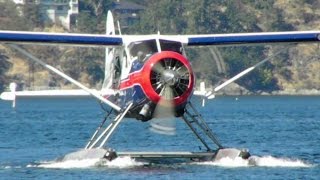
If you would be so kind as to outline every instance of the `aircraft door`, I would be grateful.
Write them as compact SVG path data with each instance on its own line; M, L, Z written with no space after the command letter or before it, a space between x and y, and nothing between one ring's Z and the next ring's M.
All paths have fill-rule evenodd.
M121 50L113 48L111 49L107 49L106 51L105 70L105 78L104 80L102 89L119 89L120 80L122 67L121 57L119 51Z

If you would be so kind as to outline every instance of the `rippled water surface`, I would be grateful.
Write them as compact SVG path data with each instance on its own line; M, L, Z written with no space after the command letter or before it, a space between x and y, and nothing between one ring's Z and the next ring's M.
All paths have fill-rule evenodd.
M0 101L0 178L5 179L23 179L27 178L46 179L62 178L83 179L99 179L103 178L124 179L237 179L320 179L320 97L315 96L269 97L253 96L249 97L219 97L207 103L203 109L198 100L194 98L194 102L210 126L218 136L223 145L228 147L247 148L253 156L257 156L257 164L253 166L243 159L223 159L219 162L183 163L173 163L147 164L125 157L119 158L112 162L107 162L96 159L73 160L61 162L55 161L58 157L82 149L104 116L99 104L94 99L24 99L18 100L16 109L12 109L10 102ZM197 151L203 148L187 127L182 121L177 121L177 134L173 136L166 136L152 133L148 129L150 124L128 119L125 119L109 141L108 146L120 151L184 151L188 150Z

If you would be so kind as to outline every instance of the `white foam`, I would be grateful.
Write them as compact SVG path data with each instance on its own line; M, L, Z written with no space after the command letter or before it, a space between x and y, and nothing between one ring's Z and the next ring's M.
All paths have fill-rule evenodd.
M8 166L0 166L0 169L18 169L23 167L21 166L12 166L6 165Z
M277 158L270 156L266 156L262 157L253 157L255 158L254 161L256 166L271 167L312 167L312 165L304 162L301 160L297 159L281 158Z
M197 164L206 165L220 166L225 167L245 167L249 166L249 161L247 160L241 159L243 158L238 157L234 159L227 157L223 158L219 159L221 160L215 161L213 161L201 162Z
M302 167L304 168L313 167L313 165L309 164L298 159L280 158L276 158L271 156L267 156L259 157L257 156L253 156L246 160L239 157L239 158L232 159L228 157L223 158L217 161L210 161L197 163L197 164L204 165L209 165L225 167L249 167L253 166L266 167Z
M73 160L59 161L45 162L41 163L35 167L48 168L56 168L61 169L78 168L84 168L93 167L101 160L99 159L84 159L80 160Z
M127 168L131 167L144 165L143 163L139 162L137 162L133 159L129 157L120 157L118 158L117 158L112 161L108 161L104 159L97 158L93 159L70 160L60 161L56 161L42 162L38 165L29 165L26 167L34 167L47 168L64 169L81 168L102 167L104 166L114 168Z
M126 168L138 166L142 166L146 164L145 163L136 161L133 158L129 157L119 157L111 161L103 161L106 162L102 165L109 167L120 168Z

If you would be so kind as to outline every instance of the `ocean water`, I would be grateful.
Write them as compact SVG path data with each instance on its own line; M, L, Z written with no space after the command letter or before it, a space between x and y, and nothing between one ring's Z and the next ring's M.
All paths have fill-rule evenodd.
M69 160L61 162L56 159L68 153L77 151L84 147L89 138L104 116L104 112L95 100L83 98L77 99L18 99L16 109L11 108L11 102L0 101L0 179L155 179L320 179L320 96L260 96L232 97L219 97L207 102L203 109L198 99L192 100L224 146L248 149L252 155L257 156L255 166L249 164L246 160L225 158L218 162L184 163L163 163L147 164L127 157L119 158L111 162L102 161L98 159ZM168 136L156 134L149 131L149 123L144 123L125 118L108 143L107 146L119 151L184 151L188 150L195 151L202 149L201 145L182 121L177 121L177 133L173 136Z

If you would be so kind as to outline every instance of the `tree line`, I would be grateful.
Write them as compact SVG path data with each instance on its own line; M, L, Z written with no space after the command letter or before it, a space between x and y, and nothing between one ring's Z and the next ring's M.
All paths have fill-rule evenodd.
M138 3L146 8L139 15L139 20L134 25L124 29L123 34L156 34L158 31L162 34L197 34L220 33L256 32L269 31L285 31L296 30L295 26L287 22L284 16L283 9L275 8L276 0L265 1L263 0L236 0L232 1L210 0L186 0L182 1L174 0L126 0L130 2ZM231 77L265 58L271 53L277 50L277 48L260 46L243 46L239 47L219 47L212 51L211 47L199 48L188 48L187 54L193 64L194 69L197 77L205 80L211 84L216 84L225 79ZM47 48L39 47L32 47L31 51L36 52L53 64L60 64L64 71L78 78L82 77L83 73L87 74L86 78L89 85L94 85L102 81L103 77L103 61L104 53L103 49L75 48L67 50L57 47L51 47ZM26 5L19 11L13 3L7 2L5 3L0 3L0 24L1 29L20 30L42 30L54 26L40 20L38 5ZM109 0L80 0L79 15L77 19L77 26L71 30L72 32L85 33L105 33L105 21L108 10L113 8L113 1ZM274 75L276 70L285 77L290 78L291 74L286 68L279 68L279 67L288 65L289 52L284 52L278 59L276 63L267 63L261 68L251 73L238 81L239 84L252 91L270 91L279 89L279 85ZM1 53L0 67L0 76L3 77L6 71L10 66L4 53ZM218 69L215 52L222 56L221 57L225 66L224 70ZM60 78L56 77L52 79L52 85L62 85L57 83ZM311 1L305 0L301 3L308 3L312 5L318 5ZM8 83L1 78L0 84ZM55 57L49 56L55 52ZM23 16L18 14L22 12ZM7 65L1 65L3 63Z

